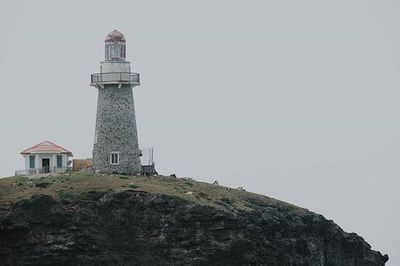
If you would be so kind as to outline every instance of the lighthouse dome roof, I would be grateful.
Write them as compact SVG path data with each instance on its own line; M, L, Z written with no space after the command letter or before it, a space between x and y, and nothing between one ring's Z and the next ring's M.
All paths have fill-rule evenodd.
M105 42L126 42L124 35L120 32L116 30L115 30L111 32L106 36Z

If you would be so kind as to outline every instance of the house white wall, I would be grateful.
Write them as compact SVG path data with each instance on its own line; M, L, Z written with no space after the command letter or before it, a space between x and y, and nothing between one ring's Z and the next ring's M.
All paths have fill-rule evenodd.
M39 155L37 154L31 154L27 155L24 155L25 163L25 170L33 169L31 168L30 167L30 156L35 156L35 165L34 169L40 168L39 167L38 157Z
M35 168L38 169L42 168L42 159L49 159L50 161L50 168L58 167L57 166L57 155L60 155L58 154L31 154L29 155L24 155L25 161L25 170L27 170L31 169L29 164L30 156L35 156ZM67 167L67 165L69 158L66 154L61 154L62 156L62 168Z

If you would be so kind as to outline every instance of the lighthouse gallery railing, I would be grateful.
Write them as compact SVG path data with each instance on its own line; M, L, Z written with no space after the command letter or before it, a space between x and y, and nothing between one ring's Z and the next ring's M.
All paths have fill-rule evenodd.
M140 77L138 73L126 72L109 72L105 73L96 73L91 75L91 84L113 83L114 82L119 83L136 84L140 84Z

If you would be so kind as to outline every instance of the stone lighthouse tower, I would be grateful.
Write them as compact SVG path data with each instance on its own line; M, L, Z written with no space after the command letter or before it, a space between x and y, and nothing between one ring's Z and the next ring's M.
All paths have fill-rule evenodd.
M91 74L91 86L96 87L98 91L97 112L93 151L93 167L95 171L103 173L136 174L141 173L142 169L140 159L140 149L139 149L132 88L140 85L139 74L131 72L130 62L126 61L126 41L123 34L116 30L114 30L107 35L105 41L105 60L100 63L100 73Z

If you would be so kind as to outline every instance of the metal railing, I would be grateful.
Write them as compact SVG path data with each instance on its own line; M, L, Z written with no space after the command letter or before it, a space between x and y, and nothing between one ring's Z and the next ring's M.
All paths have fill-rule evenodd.
M142 165L142 174L145 175L156 175L158 174L155 168L155 164L151 164L153 165Z
M140 77L138 73L128 72L109 72L105 73L96 73L91 75L91 85L102 84L125 83L128 84L140 84Z
M19 170L15 171L15 176L26 176L38 174L49 173L63 173L67 172L72 171L72 168L70 167L41 167L43 168L31 169L23 170Z

